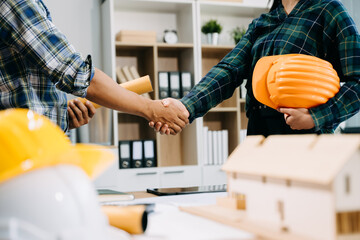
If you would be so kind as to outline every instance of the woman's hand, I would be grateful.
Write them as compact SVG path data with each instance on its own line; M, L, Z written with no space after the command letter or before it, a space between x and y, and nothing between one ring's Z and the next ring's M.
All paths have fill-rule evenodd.
M313 120L307 108L279 108L278 111L284 114L284 117L287 125L289 125L291 129L296 130L310 129L315 127L314 121Z

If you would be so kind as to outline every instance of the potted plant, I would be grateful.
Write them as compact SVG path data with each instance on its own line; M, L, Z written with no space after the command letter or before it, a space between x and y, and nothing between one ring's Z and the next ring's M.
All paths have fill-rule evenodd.
M222 26L216 21L218 20L211 19L204 24L201 29L202 33L204 33L207 37L209 45L210 44L217 45L218 41L218 37L222 30Z
M231 35L234 40L234 41L236 45L245 34L246 32L246 28L244 27L237 27L235 28L231 31Z

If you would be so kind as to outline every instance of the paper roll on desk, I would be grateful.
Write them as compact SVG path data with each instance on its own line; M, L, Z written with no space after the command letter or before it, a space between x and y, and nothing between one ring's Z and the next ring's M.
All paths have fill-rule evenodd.
M140 95L145 93L152 92L153 90L150 78L148 75L135 79L118 85L126 89L136 93ZM83 103L84 103L88 100L84 98L76 98ZM94 106L95 108L99 108L102 106L95 103L91 102Z
M108 218L110 225L116 227L125 231L131 234L141 234L145 232L147 226L148 218L148 214L146 210L146 205L117 206L108 206L104 205L106 206L102 206L102 210Z

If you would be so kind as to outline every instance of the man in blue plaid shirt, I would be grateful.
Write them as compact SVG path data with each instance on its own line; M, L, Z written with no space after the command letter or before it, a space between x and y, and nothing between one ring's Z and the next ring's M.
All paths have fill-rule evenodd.
M92 65L91 56L84 59L75 50L62 33L53 24L48 10L41 0L0 0L0 109L15 108L27 108L50 118L53 122L57 122L64 131L72 127L76 127L88 121L95 111L90 102L83 106L80 102L70 103L69 109L67 105L66 92L80 97L84 97L103 106L143 117L149 120L164 122L171 125L172 133L176 135L188 122L188 114L184 106L182 113L178 109L166 111L161 102L147 99L125 89L121 87L107 75ZM76 123L77 119L85 121L81 123ZM69 116L71 121L69 127L68 120Z
M173 99L165 99L167 106L186 106L190 115L189 119L191 123L195 118L200 117L207 113L210 109L231 96L244 79L248 79L246 86L247 90L246 105L248 121L248 135L260 135L306 133L326 133L333 132L338 125L358 112L360 108L360 36L353 21L340 1L336 0L275 0L269 13L263 14L249 25L247 32L234 49L229 53L215 66L203 78L180 102ZM255 99L252 90L252 75L256 62L264 56L290 54L297 53L315 56L328 61L333 65L343 83L338 93L326 103L310 109L300 108L296 109L282 108L275 110L264 106ZM154 129L163 133L167 126L157 122ZM155 125L151 121L150 126Z

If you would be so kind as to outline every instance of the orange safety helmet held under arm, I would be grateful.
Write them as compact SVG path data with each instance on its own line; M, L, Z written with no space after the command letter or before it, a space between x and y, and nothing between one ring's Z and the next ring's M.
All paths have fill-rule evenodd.
M340 79L330 63L317 57L300 54L288 54L286 55L281 55L267 56L260 59L256 64L253 75L252 85L255 98L260 102L272 108L276 109L280 107L299 108L311 108L325 103L339 91L340 87Z

